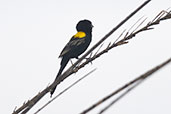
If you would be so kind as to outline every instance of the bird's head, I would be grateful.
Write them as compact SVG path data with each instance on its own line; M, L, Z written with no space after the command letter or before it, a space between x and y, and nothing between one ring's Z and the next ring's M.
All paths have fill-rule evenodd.
M91 21L84 19L86 20L83 20L79 21L76 27L77 31L91 32L92 32L93 25L92 25Z

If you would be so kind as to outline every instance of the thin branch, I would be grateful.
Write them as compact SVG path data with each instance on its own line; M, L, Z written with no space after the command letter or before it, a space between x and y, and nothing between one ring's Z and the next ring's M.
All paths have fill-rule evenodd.
M84 79L96 70L96 68L92 70L88 73L79 79L68 87L61 92L52 99L50 100L40 108L33 114L36 114L46 107L48 105L53 101L56 99L68 90L79 82Z
M142 17L137 20L130 28L128 31L129 32L136 24L137 26L137 23L141 21L144 17L143 15Z
M55 87L57 85L65 79L75 72L75 69L74 69L78 64L79 63L84 59L85 59L87 55L88 55L95 49L103 42L112 34L127 21L141 9L151 1L152 0L148 0L146 1L134 11L129 15L115 27L107 34L98 42L89 50L79 59L66 71L57 79L59 80L55 80L50 86L46 88L30 100L27 103L23 105L19 108L13 112L13 114L17 114L21 112L26 112L30 110L41 98L49 92L51 88ZM77 69L76 71L78 71Z
M169 58L169 59L159 65L155 67L143 74L131 81L126 84L115 91L111 93L102 99L100 100L96 103L91 106L79 114L85 114L92 110L98 106L112 97L123 90L131 85L136 83L138 81L146 78L150 76L157 71L162 68L166 65L171 62L171 58Z
M137 27L136 27L134 31L132 31L133 34L136 30L137 31L138 28L145 22L147 18L146 18L142 21L141 22Z
M103 45L103 42L99 47L98 49L93 56L94 56L99 52ZM109 42L109 44L110 44L110 43Z
M119 36L113 43L114 45L121 37L122 35L123 37L124 32L125 34L126 28ZM111 42L108 46L109 48L111 46ZM126 35L128 33L127 31Z

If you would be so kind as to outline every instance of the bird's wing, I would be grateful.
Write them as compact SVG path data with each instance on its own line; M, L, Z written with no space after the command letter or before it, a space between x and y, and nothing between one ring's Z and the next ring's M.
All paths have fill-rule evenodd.
M63 49L62 52L61 52L59 57L61 57L68 53L70 51L74 49L84 43L85 43L85 38L78 38L73 36L71 39L66 45Z

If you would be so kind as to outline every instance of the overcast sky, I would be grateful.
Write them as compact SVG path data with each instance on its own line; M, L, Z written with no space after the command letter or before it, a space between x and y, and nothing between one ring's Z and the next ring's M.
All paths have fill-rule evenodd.
M84 0L86 1L78 0L7 0L1 0L0 3L0 88L1 92L0 97L1 114L10 114L16 106L21 106L24 102L31 98L50 84L54 79L59 69L60 59L57 58L65 45L76 32L75 26L79 20L86 19L91 20L94 26L93 31L93 39L90 47L94 44L116 25L132 11L146 0ZM67 79L58 86L55 95L67 87L72 83L96 67L98 69L89 76L53 102L40 112L40 114L77 114L89 106L129 81L171 57L171 38L170 34L171 28L171 20L167 20L154 27L155 29L138 34L134 39L130 40L128 44L116 48L110 51L93 62L93 65L89 64L78 72ZM106 114L171 114L171 93L170 89L171 85L171 64L170 64L155 74L151 78L147 80L121 100L106 112ZM162 10L168 9L171 5L171 0L153 0L139 12L104 43L104 48L109 44L107 43L114 41L124 29L128 29L140 18L144 15L144 18L148 17L147 22L151 20ZM41 106L49 100L50 95L48 94L27 114L32 114ZM96 114L105 104L94 110L89 114ZM67 67L71 65L70 62Z

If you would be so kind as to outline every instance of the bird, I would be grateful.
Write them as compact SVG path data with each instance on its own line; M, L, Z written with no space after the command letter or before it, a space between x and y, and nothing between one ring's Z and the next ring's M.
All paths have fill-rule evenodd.
M74 35L73 35L69 41L65 46L61 52L59 56L59 58L63 58L61 59L60 68L55 79L56 80L57 80L59 76L60 76L70 59L74 58L78 59L78 55L79 56L86 51L86 50L89 46L92 40L92 30L93 26L91 21L86 19L82 20L81 20L77 23L76 27L77 33ZM50 91L51 97L55 91L55 90L57 86L53 87Z

